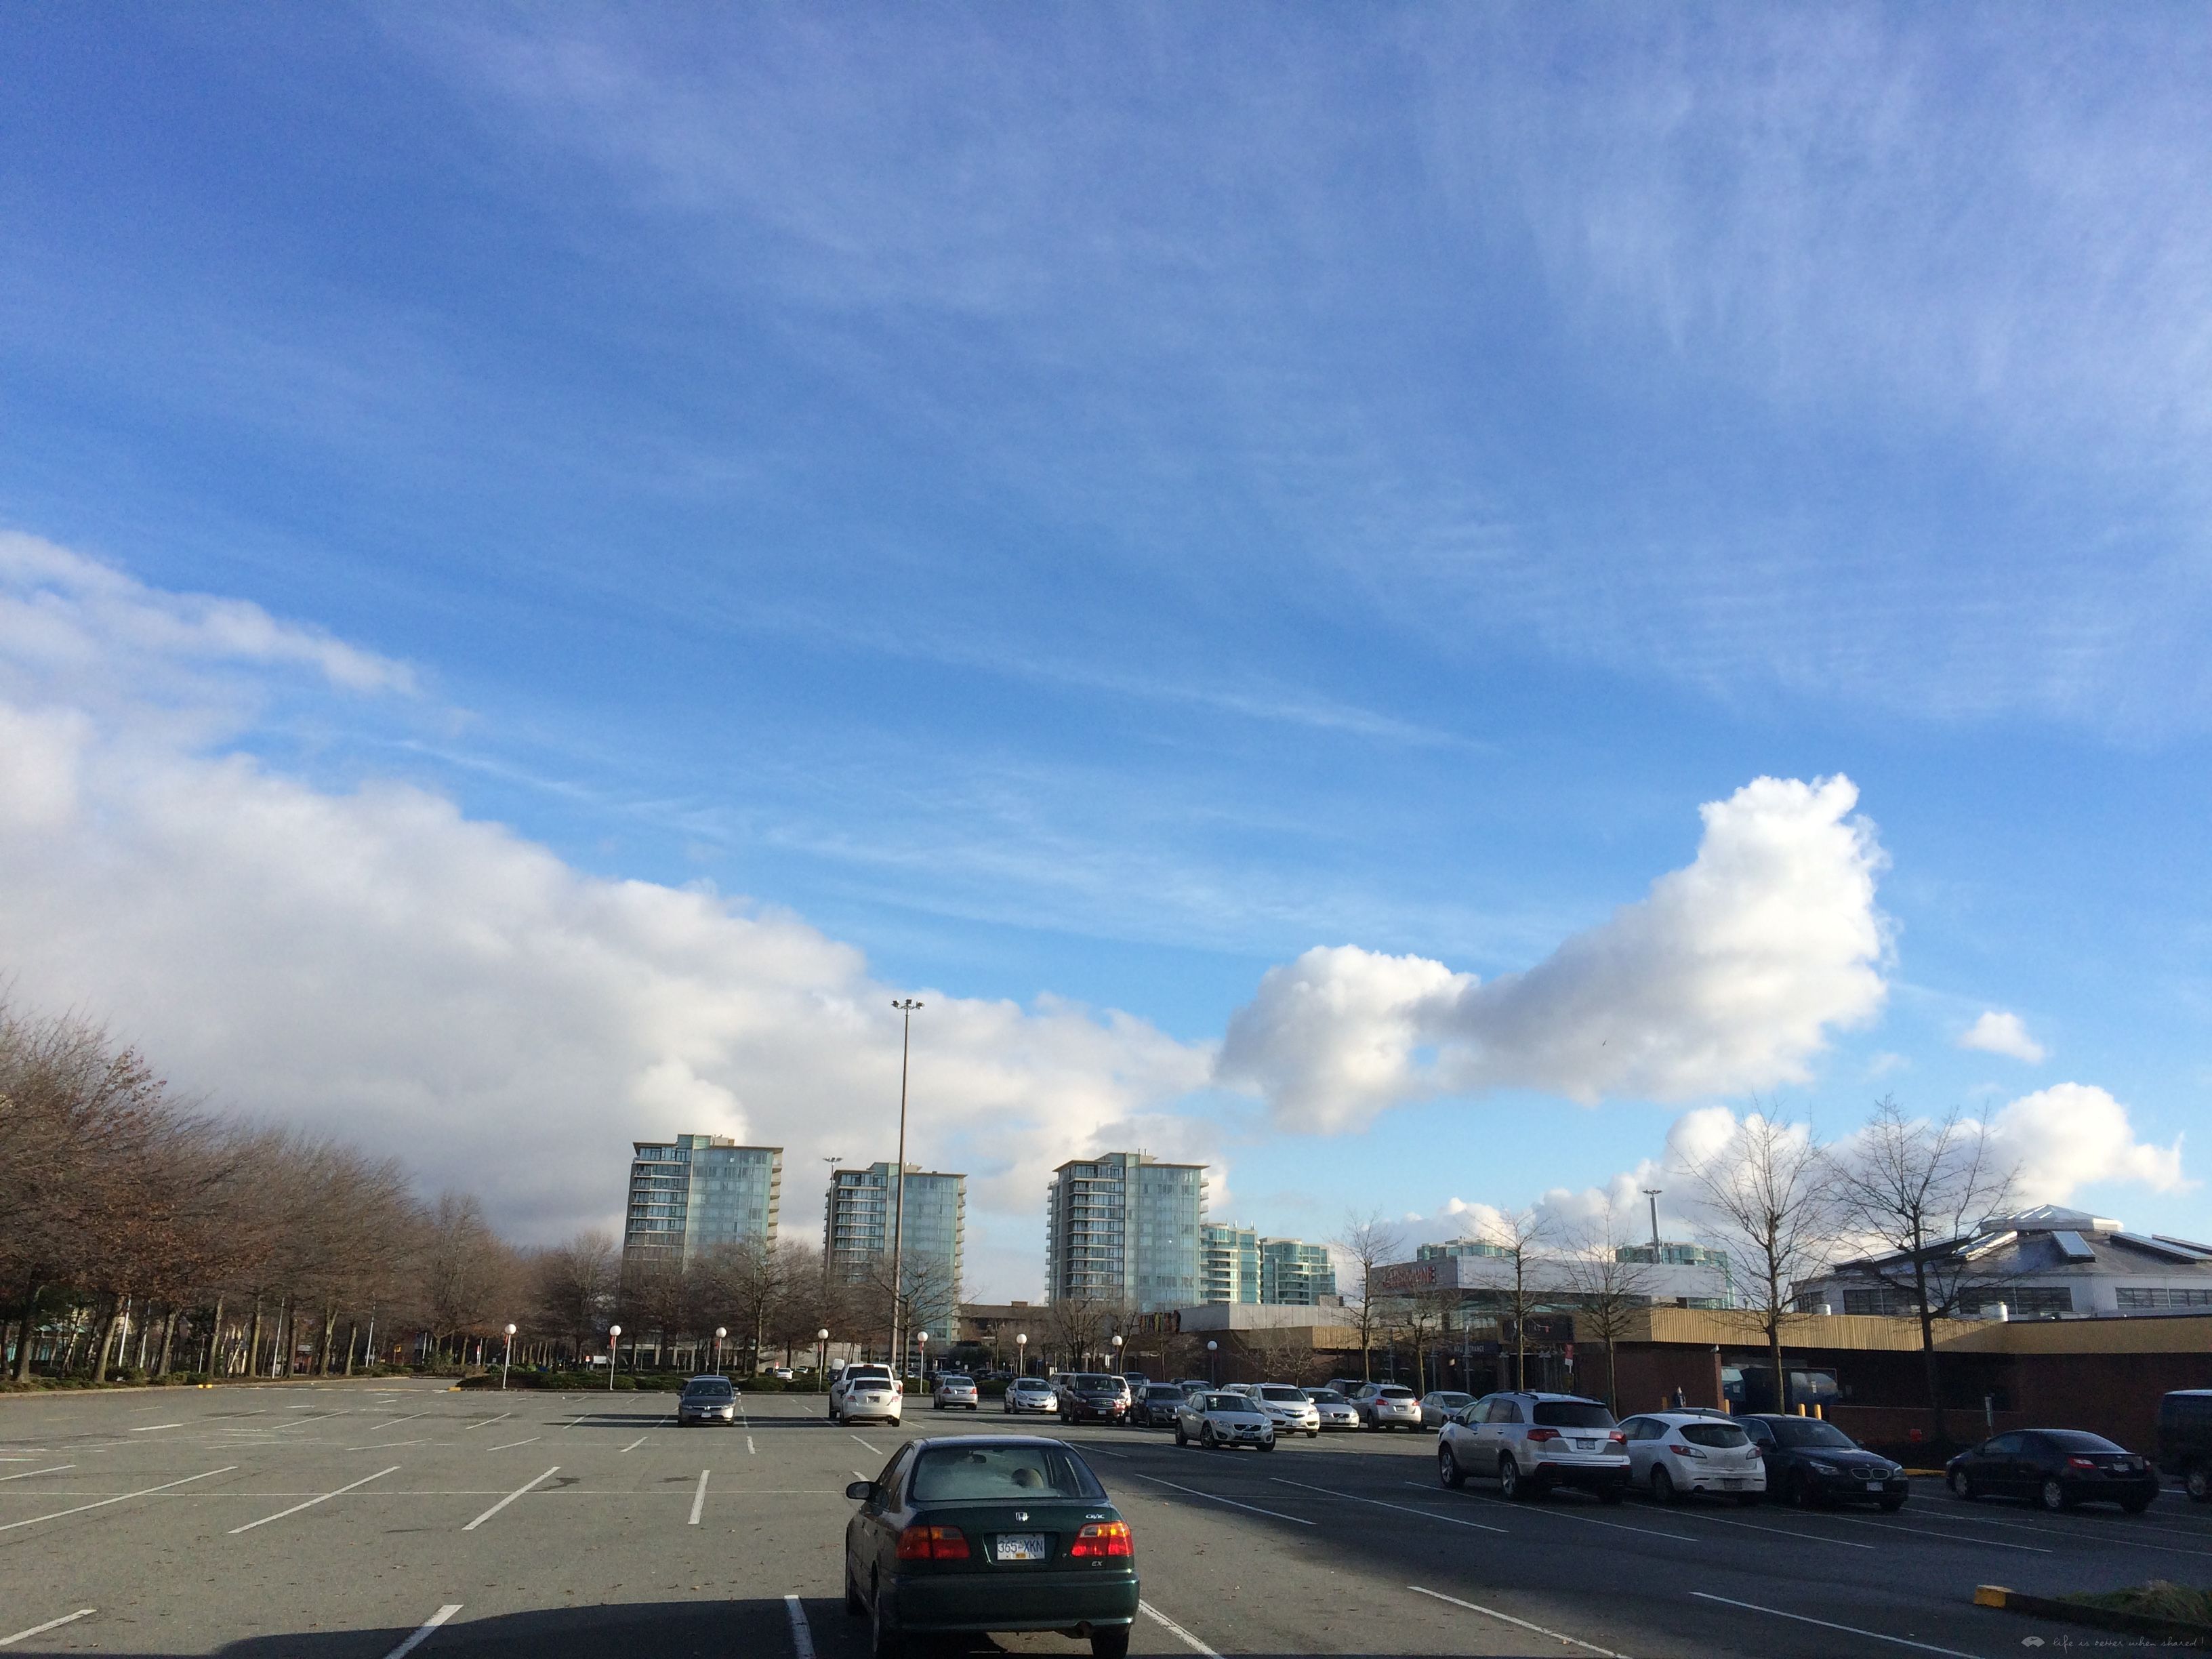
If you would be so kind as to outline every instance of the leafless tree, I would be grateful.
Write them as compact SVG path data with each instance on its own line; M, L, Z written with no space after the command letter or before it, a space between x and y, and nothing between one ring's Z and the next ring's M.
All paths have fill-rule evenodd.
M618 1282L618 1252L612 1238L603 1231L587 1231L536 1253L529 1263L533 1288L532 1306L542 1329L569 1344L572 1357L579 1362L597 1346L599 1335L610 1320Z
M1360 1339L1363 1378L1372 1378L1371 1354L1376 1331L1382 1322L1385 1298L1381 1288L1372 1283L1376 1269L1396 1261L1405 1254L1403 1234L1378 1212L1348 1212L1342 1230L1334 1244L1352 1262L1351 1283L1344 1291L1345 1304Z
M1727 1146L1693 1170L1694 1207L1733 1262L1731 1279L1743 1302L1741 1315L1753 1324L1767 1346L1777 1410L1788 1409L1787 1373L1783 1364L1782 1338L1790 1314L1792 1285L1823 1267L1835 1245L1842 1214L1832 1161L1808 1127L1787 1124L1754 1109Z
M1485 1220L1473 1237L1496 1249L1500 1281L1495 1295L1510 1324L1515 1344L1515 1389L1525 1389L1528 1337L1532 1316L1557 1302L1556 1269L1548 1272L1544 1252L1552 1241L1553 1229L1547 1217L1532 1206L1514 1211L1497 1212Z
M1568 1235L1559 1267L1562 1285L1574 1298L1577 1323L1603 1346L1607 1375L1606 1396L1609 1407L1619 1412L1615 1345L1650 1304L1656 1266L1634 1259L1620 1260L1621 1241L1615 1212L1609 1203L1591 1224Z
M1967 1116L1956 1108L1938 1121L1908 1118L1892 1096L1876 1103L1869 1124L1831 1159L1845 1224L1852 1231L1880 1242L1890 1254L1869 1264L1875 1277L1908 1297L1921 1330L1925 1382L1939 1445L1948 1440L1933 1320L1956 1313L1966 1292L1988 1283L1987 1273L1961 1246L1983 1222L2011 1205L2017 1170L1996 1152L1986 1120Z

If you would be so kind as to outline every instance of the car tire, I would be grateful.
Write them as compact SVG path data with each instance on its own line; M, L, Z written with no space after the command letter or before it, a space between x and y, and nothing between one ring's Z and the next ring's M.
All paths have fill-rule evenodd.
M1437 1457L1438 1476L1441 1484L1447 1488L1455 1490L1463 1488L1466 1478L1465 1472L1460 1468L1454 1450L1448 1443L1439 1447Z
M844 1575L844 1609L848 1617L858 1617L865 1615L867 1609L853 1577L849 1556L846 1562Z
M2192 1501L2202 1503L2212 1500L2212 1467L2201 1463L2193 1463L2185 1469L2183 1477L2184 1490Z
M1650 1473L1650 1482L1654 1501L1663 1505L1673 1506L1682 1502L1682 1496L1673 1480L1669 1471L1663 1467L1655 1464Z
M1216 1449L1217 1437L1210 1423L1202 1425L1200 1434L1200 1443L1202 1448L1209 1449Z
M1317 1426L1305 1431L1307 1437L1310 1439L1318 1438L1321 1431Z
M871 1607L872 1617L870 1650L871 1659L905 1659L908 1646L902 1633L885 1621L882 1611L882 1601L879 1591Z
M1271 1453L1276 1449L1278 1442L1272 1437L1258 1443L1258 1450Z
M1182 1448L1188 1446L1188 1439L1185 1430L1179 1419L1174 1428L1175 1443L1177 1447Z
M1091 1638L1091 1650L1094 1659L1126 1659L1131 1639L1131 1629L1127 1626L1094 1628Z
M1514 1460L1509 1455L1500 1457L1498 1474L1501 1497L1509 1501L1517 1501L1528 1496L1528 1486L1521 1476Z
M1963 1468L1951 1469L1947 1477L1947 1485L1953 1496L1962 1501L1975 1501L1979 1496L1968 1471Z
M2047 1511L2057 1512L2073 1508L2073 1498L2063 1482L2055 1477L2045 1479L2040 1484L2038 1495L2040 1506Z
M1784 1501L1792 1506L1802 1510L1810 1510L1820 1506L1820 1500L1810 1481L1801 1474L1792 1474L1785 1487Z

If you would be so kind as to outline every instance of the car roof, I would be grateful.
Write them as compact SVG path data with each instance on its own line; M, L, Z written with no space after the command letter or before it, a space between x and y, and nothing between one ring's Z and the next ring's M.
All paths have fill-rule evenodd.
M716 1373L696 1374L686 1380L690 1382L709 1382L727 1383L730 1380L726 1375Z
M1730 1415L1716 1410L1686 1409L1634 1413L1634 1418L1674 1424L1684 1424L1701 1422L1726 1422L1735 1420Z
M1538 1391L1502 1391L1504 1397L1548 1402L1569 1401L1601 1406L1604 1402L1577 1395ZM1656 1413L1638 1413L1644 1415L1654 1415Z

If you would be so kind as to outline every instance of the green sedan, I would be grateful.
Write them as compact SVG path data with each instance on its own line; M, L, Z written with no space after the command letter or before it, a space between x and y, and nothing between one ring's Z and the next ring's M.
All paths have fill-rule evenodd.
M1095 1659L1123 1659L1140 1595L1130 1530L1086 1462L1066 1443L1036 1437L975 1436L916 1440L901 1447L875 1480L853 1482L846 1492L861 1506L848 1524L845 1545L845 1605L849 1614L871 1618L875 1659L893 1659L905 1650L907 1638L951 1632L1054 1631L1089 1641Z

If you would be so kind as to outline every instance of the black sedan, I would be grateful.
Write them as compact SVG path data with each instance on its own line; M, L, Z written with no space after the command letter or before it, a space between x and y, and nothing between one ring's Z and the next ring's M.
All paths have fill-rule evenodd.
M1121 1424L1126 1421L1132 1405L1129 1385L1117 1375L1079 1373L1069 1376L1062 1385L1060 1395L1060 1415L1064 1423L1080 1423L1087 1420Z
M1968 1501L1986 1494L2017 1497L2039 1503L2048 1510L2062 1510L2085 1502L2115 1502L2129 1513L2142 1513L2160 1491L2159 1475L2148 1461L2094 1433L2070 1430L2027 1430L1999 1435L1953 1457L1946 1466L1946 1480L1954 1494Z
M1141 1397L1133 1401L1129 1419L1134 1425L1172 1428L1186 1396L1184 1390L1174 1385L1152 1384L1146 1387Z
M875 1480L853 1483L846 1491L861 1507L848 1523L845 1543L845 1606L849 1614L871 1618L874 1659L898 1659L910 1640L946 1632L1054 1632L1089 1641L1095 1659L1124 1659L1139 1596L1131 1531L1084 1460L1066 1443L1035 1437L982 1436L913 1441L900 1449Z
M1759 1451L1765 1471L1766 1492L1773 1500L1806 1507L1845 1503L1876 1503L1885 1512L1901 1509L1909 1494L1909 1482L1901 1465L1860 1447L1832 1425L1820 1419L1780 1414L1754 1414L1735 1419Z

